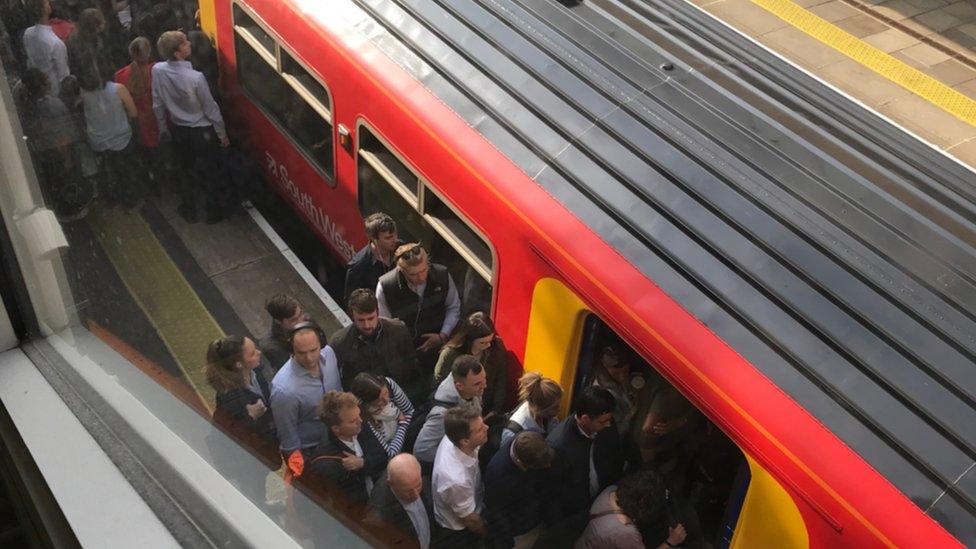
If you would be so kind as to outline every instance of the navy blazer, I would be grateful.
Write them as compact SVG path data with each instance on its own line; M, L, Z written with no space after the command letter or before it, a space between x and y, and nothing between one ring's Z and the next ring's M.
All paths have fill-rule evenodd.
M385 474L376 484L369 498L364 524L373 531L385 546L400 547L419 547L418 535L408 515L390 488ZM427 514L433 537L435 520L433 513L429 477L425 477L421 499Z
M589 457L591 444L595 444L594 453L594 461L599 487L597 494L608 486L617 482L622 473L624 460L617 427L613 424L602 431L593 439L584 436L580 431L573 415L553 428L546 440L558 452L554 465L554 472L559 492L557 503L559 507L558 516L564 516L588 511L595 495L591 496L589 489Z
M485 475L485 517L494 547L511 547L514 543L512 538L530 531L542 521L542 503L551 498L547 481L548 471L535 470L523 471L511 457L511 449L515 436L504 442L488 463Z

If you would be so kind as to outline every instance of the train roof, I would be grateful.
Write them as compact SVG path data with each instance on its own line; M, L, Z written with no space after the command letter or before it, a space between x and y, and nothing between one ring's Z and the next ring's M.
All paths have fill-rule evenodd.
M594 0L569 8L548 0L354 0L362 11L354 23L366 36L637 268L811 413L920 507L965 543L976 543L976 258L972 174L714 21L706 21L685 1Z

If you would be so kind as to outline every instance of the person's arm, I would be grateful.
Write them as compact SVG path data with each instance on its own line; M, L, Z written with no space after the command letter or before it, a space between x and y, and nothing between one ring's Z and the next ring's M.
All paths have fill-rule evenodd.
M660 544L656 549L669 549L681 544L685 539L687 534L683 525L679 523L674 527L669 527L669 534L665 541Z
M433 463L438 445L444 436L444 429L443 420L444 408L436 405L431 411L419 433L414 446L414 455L418 460Z
M222 147L227 147L229 142L223 118L219 108L212 96L209 87L203 74L199 72L195 74L196 80L195 87L198 99L203 109L204 115L210 120L219 139Z
M468 481L451 484L440 489L443 501L449 506L451 510L459 519L464 524L465 528L483 536L486 532L485 523L481 516L476 513L477 505L475 498L475 489Z
M137 118L138 114L137 108L131 95L127 88L120 84L117 88L117 94L122 102L128 116L131 119Z
M485 536L487 532L484 520L476 513L472 513L466 516L460 517L460 521L464 524L465 528L481 536Z
M375 296L377 300L378 304L378 313L380 317L391 318L391 314L384 295L383 291L382 284L378 283L375 290Z
M342 391L343 389L338 364L337 356L331 346L326 345L320 353L320 357L324 363L324 368L322 373L324 382L328 383L329 380L334 380L334 386L326 385L325 390L335 390Z
M282 452L286 455L301 448L301 443L297 429L299 406L298 400L288 393L280 390L272 390L271 406L279 440Z
M440 332L443 340L445 343L457 324L460 316L460 308L461 304L457 289L452 277L448 274L448 291L445 304L445 317Z
M162 72L156 73L155 66L151 68L152 74L151 82L152 104L153 111L157 121L158 130L160 135L168 134L169 129L167 125L166 118L167 114L161 80L160 76Z
M387 379L390 386L391 400L400 411L402 416L397 425L394 435L389 444L384 444L388 457L391 458L400 453L404 444L407 430L411 423L414 411L414 407L407 396L396 382L391 379Z

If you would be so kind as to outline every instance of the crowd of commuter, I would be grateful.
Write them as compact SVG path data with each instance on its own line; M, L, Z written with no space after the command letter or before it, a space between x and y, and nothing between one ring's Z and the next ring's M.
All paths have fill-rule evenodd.
M374 212L364 222L369 242L348 264L344 297L352 324L326 335L294 297L280 293L265 301L271 329L259 340L233 334L212 342L206 352L206 378L216 393L213 423L257 457L259 466L215 455L225 475L256 502L266 501L266 473L283 468L289 495L300 489L314 502L369 530L383 544L426 547L707 547L694 507L722 475L720 434L675 389L639 362L620 340L603 341L569 404L561 384L534 371L519 376L516 395L508 389L515 365L480 297L458 288L447 266L434 262L422 243L400 243L394 218ZM179 0L1 0L0 55L16 90L24 127L44 189L62 220L83 216L94 195L106 205L138 210L147 196L166 188L180 198L179 215L196 222L200 197L208 223L228 216L234 196L222 187L218 157L230 142L217 100L216 56L207 36L195 29L195 3ZM328 546L328 535L305 499L289 497L286 514L305 536Z
M235 384L221 383L221 376L207 375L218 394L215 421L271 467L278 465L267 457L268 424L273 424L289 490L301 489L314 501L371 532L381 544L426 547L706 547L694 508L696 453L708 445L691 443L691 434L711 427L669 384L637 365L637 358L618 339L598 349L565 419L559 420L565 396L561 384L534 371L519 376L516 396L508 390L510 359L490 317L480 310L459 318L460 299L448 268L433 262L423 244L398 242L395 221L385 214L373 214L364 221L370 243L348 264L345 296L352 323L327 338L291 295L272 295L265 305L272 322L267 337L260 339L271 388L255 377L254 344L249 338L227 337L210 346L208 373L222 365L238 372ZM329 532L319 531L313 507L293 501L286 513L305 525L306 536L326 542ZM231 343L238 362L220 359L214 347Z
M190 223L198 220L198 202L202 200L207 223L215 223L230 215L236 198L221 169L222 150L230 144L216 99L217 68L215 51L208 37L196 27L196 0L0 0L0 52L44 195L61 222L82 218L96 198L103 206L139 210L149 195L159 195L164 187L181 199L177 212Z

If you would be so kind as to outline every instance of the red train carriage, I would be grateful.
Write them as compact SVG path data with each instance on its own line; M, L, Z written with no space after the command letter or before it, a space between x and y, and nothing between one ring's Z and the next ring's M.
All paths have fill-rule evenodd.
M688 33L664 33L650 8L638 2L599 0L570 9L548 0L239 0L203 4L205 25L214 32L223 64L223 84L235 124L232 136L265 160L266 175L336 255L347 260L364 243L361 216L380 209L396 217L405 238L423 241L464 288L466 306L489 309L507 344L527 369L544 372L572 390L601 342L619 336L733 441L748 461L746 480L730 495L722 521L726 541L741 547L806 546L952 545L973 538L972 436L974 342L971 309L973 224L959 215L961 198L907 199L920 186L887 157L868 155L821 131L823 122L805 118L755 90L755 82L713 64L718 55Z

